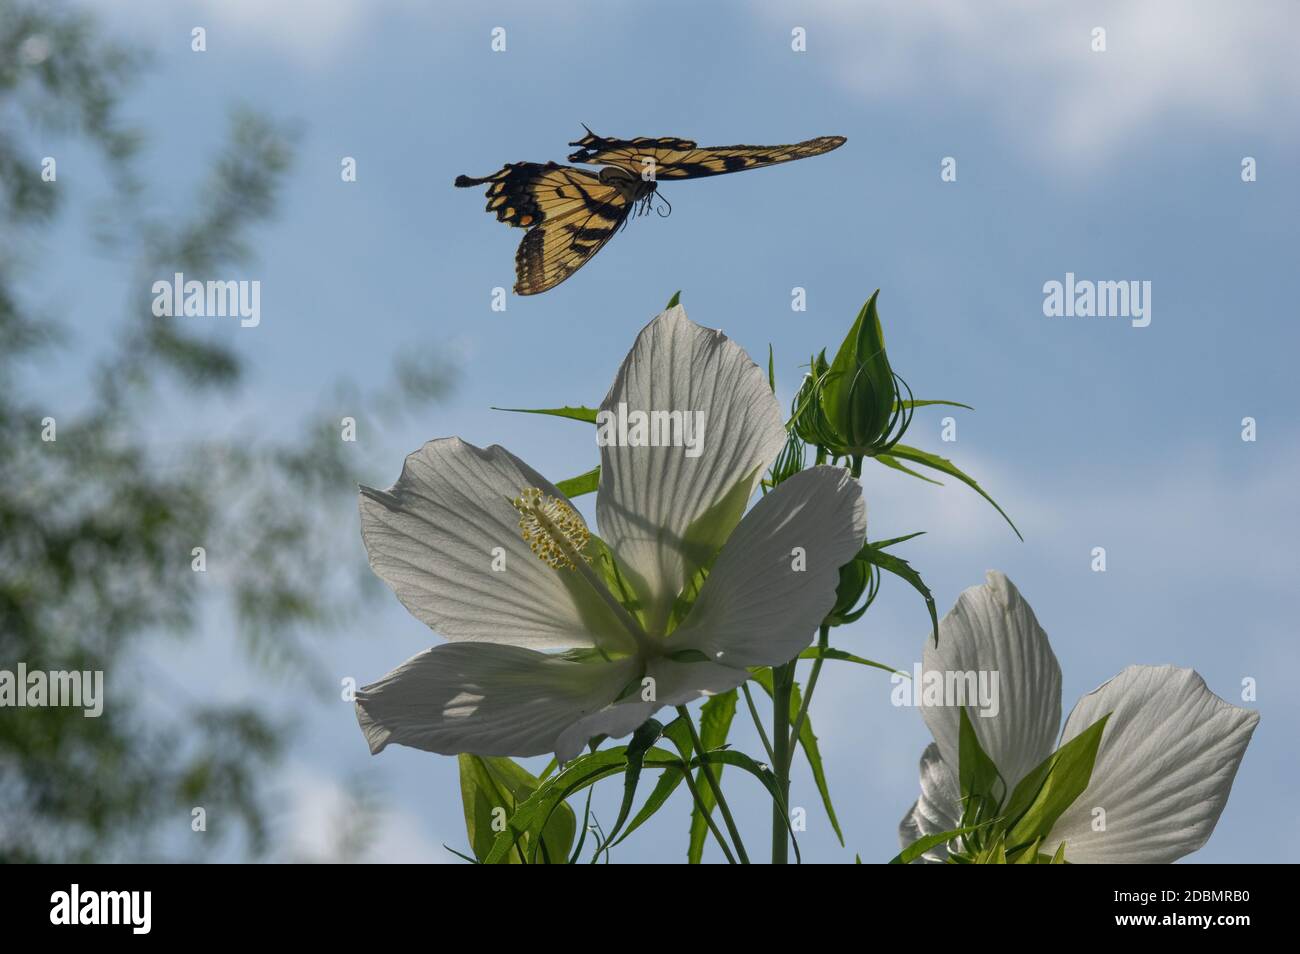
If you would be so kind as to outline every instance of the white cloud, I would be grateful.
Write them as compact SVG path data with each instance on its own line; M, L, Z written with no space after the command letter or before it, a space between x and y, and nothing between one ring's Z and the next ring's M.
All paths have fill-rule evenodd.
M332 860L338 857L345 826L356 819L357 809L355 793L339 781L302 764L296 764L287 769L281 783L288 804L284 848L288 858L294 860ZM454 860L432 835L423 821L407 811L379 802L374 815L375 827L359 860L370 862L415 864L448 863Z
M1024 547L1038 553L1083 545L1079 542L1120 543L1168 571L1201 573L1211 552L1222 558L1249 553L1249 561L1220 560L1215 571L1221 579L1241 575L1266 584L1286 585L1295 561L1294 539L1300 525L1294 506L1294 475L1300 471L1300 451L1287 450L1271 455L1264 445L1239 442L1229 451L1201 447L1169 448L1155 459L1117 468L1101 465L1087 473L1066 472L1045 482L960 444L926 445L973 476L1008 513L1027 538ZM864 466L864 488L868 505L868 536L877 540L915 530L927 530L931 542L946 551L988 556L1020 550L1021 546L988 503L956 480L939 475L946 486L937 487L869 463Z
M769 20L808 25L808 57L828 56L835 76L868 99L885 101L903 94L949 99L989 113L1011 133L1034 148L1080 163L1116 155L1130 141L1155 134L1147 124L1192 120L1277 135L1292 134L1278 116L1291 114L1300 85L1300 58L1295 56L1294 37L1300 25L1300 7L1291 2L1264 2L1241 5L1199 0L1094 3L1070 6L1020 0L929 0L919 3L813 0L795 10L765 6ZM1089 48L1093 27L1106 29L1107 51L1099 54Z
M291 55L300 62L316 65L326 63L380 7L378 3L361 0L186 0L109 0L105 3L85 3L96 12L133 23L148 22L155 26L161 22L184 32L183 40L188 47L190 28L203 27L207 32L208 50L214 52L229 46L231 36L241 48L250 43ZM403 0L397 7L405 8L409 0Z

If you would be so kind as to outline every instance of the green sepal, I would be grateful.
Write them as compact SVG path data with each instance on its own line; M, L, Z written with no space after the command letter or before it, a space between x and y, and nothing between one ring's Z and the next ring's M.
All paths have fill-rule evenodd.
M1086 789L1090 781L1102 735L1110 714L1108 713L1050 755L1023 779L1007 801L1005 813L1010 843L1016 848L1048 837L1054 824L1065 811Z

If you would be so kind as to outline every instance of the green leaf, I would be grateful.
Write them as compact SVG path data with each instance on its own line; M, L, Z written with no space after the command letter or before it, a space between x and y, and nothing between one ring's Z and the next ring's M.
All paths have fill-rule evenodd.
M843 835L834 810L819 749L818 740L812 727L811 713L806 713L800 729L799 742L807 759L825 810L840 843L844 844ZM772 698L774 691L774 678L771 668L751 670L751 676ZM798 683L792 683L788 719L792 725L797 718L802 705L801 692Z
M961 408L974 411L974 407L957 402L941 400L928 400L913 399L896 402L896 407L912 409L928 406L941 405Z
M625 750L626 762L623 800L615 823L593 856L592 864L611 846L629 816L638 785L646 752L662 737L664 726L652 717L637 728Z
M959 708L959 782L963 809L962 822L978 825L990 820L996 815L1006 795L1005 783L997 767L981 746L965 706Z
M1015 864L1033 864L1038 863L1039 854L1038 850L1041 844L1042 839L1038 838L1028 847L1020 851L1019 854L1014 855L1010 863Z
M899 541L895 540L879 544L866 543L856 556L854 560L863 560L904 580L910 585L923 597L932 622L932 631L937 646L938 640L938 628L937 609L932 593L919 574L907 561L892 554L883 552L883 547Z
M768 375L770 388L774 395L776 391L776 384L774 362L774 351L773 347L769 342L769 354Z
M522 852L527 861L535 860L539 846L534 838L535 831L547 829L555 812L573 814L564 801L573 794L586 788L605 778L623 771L627 763L626 746L619 746L590 753L576 758L563 770L536 789L527 799L519 804L508 820L506 829L497 835L487 856L483 859L483 863L503 863L512 852ZM654 747L644 754L644 764L651 766L678 765L682 762L677 756Z
M768 766L760 764L750 757L740 752L729 750L718 750L707 753L705 759L708 763L717 765L726 764L736 766L757 778L764 786L773 800L781 807L795 852L797 863L801 863L801 855L796 836L789 818L789 809L781 795L780 788L775 775Z
M1109 713L1062 746L1021 781L1007 803L1006 815L1012 845L1017 847L1047 837L1058 818L1086 789L1089 783L1105 725L1109 717Z
M957 468L951 461L928 452L896 443L890 451L891 456L923 465L939 471L962 481L978 493L996 509L1023 542L1023 537L1009 517L995 501L980 487L976 481Z
M725 744L734 718L738 693L734 690L710 697L701 708L700 721L700 740L705 750L709 751ZM701 861L705 842L708 835L708 828L705 811L711 814L715 801L711 786L706 783L702 768L696 775L696 784L704 811L698 803L693 805L689 835L688 852L688 863L698 865ZM721 784L722 767L719 766L714 777ZM685 757L689 758L690 742L687 736Z
M499 834L492 826L501 817L500 810L504 810L506 817L514 813L519 805L529 799L543 783L508 758L486 757L462 754L458 757L465 820L471 849L478 860L483 861L488 857ZM552 860L566 860L576 832L576 818L568 805L554 813L543 829L540 841L545 843L546 853ZM525 858L530 846L525 842L519 850L500 860L518 864Z
M889 864L908 864L919 858L931 849L948 843L956 838L976 832L984 825L975 825L951 830L922 837L913 843L889 861Z
M850 662L905 676L909 675L888 665L860 657L844 651L832 648L823 649L815 646L802 651L798 658L814 660L818 658Z
M597 491L601 469L598 465L592 469L582 474L557 482L554 486L569 499Z
M587 795L585 800L584 813L580 830L580 834L577 845L574 847L569 859L569 864L576 864L581 855L587 836L592 829L591 822L591 804L594 791L594 786L587 789Z
M875 550L883 550L901 543L915 538L924 535L925 531L918 531L912 533L882 541L877 541L870 544Z
M926 476L904 465L892 456L888 454L877 454L872 457L876 462L938 486L943 486L942 482Z
M612 845L617 846L635 831L661 808L683 781L687 770L680 767L665 766L658 782L646 801L623 833Z
M666 310L670 309L676 306L680 303L681 291L677 290L670 299L665 309Z
M598 409L584 406L566 406L557 408L535 409L491 407L492 410L520 413L536 414L554 416L571 419L595 425Z

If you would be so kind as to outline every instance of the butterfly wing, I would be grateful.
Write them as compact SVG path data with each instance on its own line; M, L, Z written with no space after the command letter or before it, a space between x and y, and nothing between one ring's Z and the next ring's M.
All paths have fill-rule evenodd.
M587 129L587 135L569 145L581 147L568 157L571 162L619 166L639 176L651 168L656 179L664 180L697 178L731 173L819 155L837 148L847 140L840 136L824 136L793 144L772 146L735 145L731 146L700 147L693 141L672 137L620 140L598 136Z
M625 221L632 205L623 192L588 171L552 163L509 163L495 174L481 178L458 176L454 184L460 188L487 184L487 210L509 225L529 229L516 252L516 294L533 295L557 286L592 258Z

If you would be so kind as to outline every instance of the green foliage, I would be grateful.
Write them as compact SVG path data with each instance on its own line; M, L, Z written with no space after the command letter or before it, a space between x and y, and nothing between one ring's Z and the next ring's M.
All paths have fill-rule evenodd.
M462 800L469 843L474 856L480 862L489 857L504 820L537 791L542 782L507 758L477 756L461 754L459 760ZM550 863L565 863L575 836L576 818L568 804L561 804L541 829L537 854ZM532 855L534 845L530 845L530 833L525 833L503 860L507 863L522 863Z
M737 701L736 689L707 699L702 708L700 716L700 739L707 752L725 745L734 719ZM700 793L700 800L693 806L689 830L688 863L697 864L701 862L708 831L706 816L713 811L716 801L705 781L701 770L696 777L696 788ZM715 777L721 785L723 766L719 765L715 770Z
M149 310L152 279L179 271L218 275L251 262L253 231L271 217L294 151L294 135L281 124L243 110L233 113L225 140L208 147L210 169L193 196L179 194L158 212L140 200L138 157L147 137L122 121L123 99L147 58L104 39L90 17L50 3L6 2L0 8L0 105L7 119L0 141L0 478L0 662L25 662L29 669L104 671L104 714L86 719L78 708L47 707L6 710L0 729L0 861L179 860L271 852L266 789L282 756L286 729L250 706L208 704L205 688L178 685L151 661L163 641L189 642L203 622L218 625L233 654L268 668L283 686L304 693L333 686L313 647L321 632L355 618L366 584L359 561L340 555L335 530L354 509L355 479L332 405L315 414L301 438L273 441L160 426L168 416L202 410L205 399L239 400L244 365L236 351L189 323L158 320ZM125 302L106 301L76 322L111 323L111 334L88 336L50 320L59 280L28 252L48 243L53 226L89 216L64 204L70 194L95 204L95 239L132 278ZM38 144L54 134L100 157L106 192L73 191L41 181ZM448 383L441 363L419 363L408 350L391 390L348 400L349 414L382 407L391 413L427 401ZM48 386L49 366L55 361L81 370L82 388L56 393ZM209 830L188 840L160 834L188 832L193 806L206 808ZM195 546L205 547L209 573L190 569ZM41 440L45 417L56 419L55 441Z

